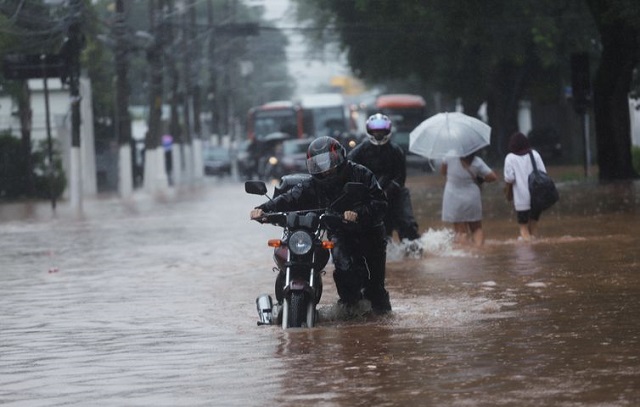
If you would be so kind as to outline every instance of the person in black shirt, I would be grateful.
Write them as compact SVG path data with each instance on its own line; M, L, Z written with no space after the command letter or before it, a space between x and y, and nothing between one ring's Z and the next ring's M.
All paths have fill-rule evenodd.
M384 220L387 236L391 238L394 230L396 230L401 241L407 239L411 241L419 239L418 225L414 218L409 190L405 187L406 173L406 159L405 154L401 147L391 141L392 129L392 124L389 118L385 115L378 113L369 117L366 123L366 129L369 142L362 142L351 151L348 156L350 160L363 165L370 169L375 175L387 196L388 202L388 209Z

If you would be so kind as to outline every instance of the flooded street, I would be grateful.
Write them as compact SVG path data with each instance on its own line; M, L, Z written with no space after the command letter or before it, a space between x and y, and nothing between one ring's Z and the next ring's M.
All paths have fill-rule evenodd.
M483 187L486 245L481 249L453 247L451 233L440 220L443 179L429 175L409 179L417 219L422 229L423 258L403 259L399 245L388 247L387 282L394 312L386 316L356 320L337 320L329 316L337 297L328 266L318 328L285 331L275 326L257 326L256 296L273 292L272 252L265 241L279 236L279 228L249 221L249 210L265 199L245 194L241 182L207 179L205 184L152 197L141 192L128 202L112 197L85 201L83 215L77 217L62 202L54 216L47 202L31 205L0 204L0 404L8 406L261 406L265 405L376 406L638 406L640 397L640 182L608 185L591 182L560 182L561 201L541 217L538 240L530 244L518 242L514 210L504 200L499 183Z

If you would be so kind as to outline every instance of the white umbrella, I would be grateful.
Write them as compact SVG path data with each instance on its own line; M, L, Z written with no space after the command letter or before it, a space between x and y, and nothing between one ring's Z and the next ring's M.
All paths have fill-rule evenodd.
M428 158L437 159L451 156L464 157L490 144L491 127L477 119L459 112L450 113L439 113L425 120L410 133L409 151Z

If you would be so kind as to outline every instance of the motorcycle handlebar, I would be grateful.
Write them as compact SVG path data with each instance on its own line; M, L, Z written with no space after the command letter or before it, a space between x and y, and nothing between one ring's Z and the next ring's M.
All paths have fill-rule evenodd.
M348 224L356 224L357 220L353 222L345 220L343 215L328 208L322 208L324 209L305 210L285 212L276 212L264 213L262 217L252 219L262 224L266 223L281 226L285 226L287 214L291 213L295 213L303 215L309 213L316 213L320 215L321 222L325 224L331 224L335 226L336 222L340 222Z
M350 221L345 219L343 214L335 212L325 212L320 218L321 224L328 230L336 231L341 230L357 230L359 226L358 220L354 221Z
M275 212L271 213L265 213L259 218L252 219L262 224L268 223L278 225L283 222L286 218L286 213L282 212Z

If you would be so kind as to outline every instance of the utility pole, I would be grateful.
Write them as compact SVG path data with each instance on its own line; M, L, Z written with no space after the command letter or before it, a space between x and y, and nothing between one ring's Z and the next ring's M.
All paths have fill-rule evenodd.
M200 117L201 111L201 96L200 83L197 79L195 82L192 82L192 90L191 88L193 111L193 129L195 138L200 138L202 133L202 129ZM197 25L196 12L196 0L190 0L189 9L189 23L190 27L189 36L189 45L191 51L196 44L196 29ZM200 72L201 62L199 57L194 59L194 64L192 68L192 73L196 75Z
M190 27L188 39L189 39L189 47L190 51L194 57L193 67L191 68L193 77L197 79L191 82L191 87L190 91L192 103L193 120L192 149L193 160L191 164L193 167L193 174L195 179L201 179L204 175L204 165L202 155L202 137L201 114L202 109L201 102L201 94L200 81L196 78L199 76L201 64L201 53L197 52L197 58L192 51L195 46L197 38L196 33L197 26L196 9L197 4L196 0L190 0L188 5L189 7L189 23Z
M179 48L176 42L178 27L175 20L176 10L175 2L171 1L169 7L169 24L167 28L166 37L168 52L165 52L165 56L168 75L170 113L169 126L169 134L173 137L174 143L182 144L183 140L178 107L180 100L180 78L176 53Z
M127 58L128 50L128 45L126 37L127 32L125 18L125 0L116 0L116 15L114 27L115 47L116 83L116 125L119 148L119 192L121 197L129 197L133 190L132 164L134 151L131 146L132 141L131 130L131 120L129 112L129 99L130 89L128 81L128 62Z
M194 62L193 57L192 45L190 42L192 37L191 32L194 27L189 27L186 7L190 7L191 3L186 3L181 15L182 39L182 51L184 54L182 67L183 69L183 111L184 133L185 137L184 142L189 145L191 144L192 138L191 113L190 104L193 76L194 73L192 67Z
M154 192L168 186L168 179L165 167L165 158L163 148L159 149L162 130L163 80L163 63L162 48L165 43L165 34L166 26L162 12L164 8L164 0L149 0L149 23L154 42L147 50L147 59L149 67L149 81L150 85L149 104L148 133L145 140L146 149L145 158L145 168L144 181L145 189L149 189Z
M589 119L588 108L591 103L591 89L589 67L589 55L586 53L571 54L572 93L574 109L581 117L582 121L582 129L584 145L584 174L586 178L590 176L591 155L589 131Z
M194 53L192 47L191 39L192 37L191 33L196 27L189 27L188 14L188 8L193 6L190 1L181 3L183 7L180 22L182 34L181 38L182 42L183 62L182 66L183 76L183 96L182 100L183 108L184 137L182 147L184 162L185 176L189 183L193 180L194 170L193 135L192 118L192 100L191 95L194 71L193 66L194 63L193 58Z
M48 151L49 169L49 189L52 208L55 212L56 206L56 200L54 184L55 168L53 153L53 144L51 132L50 113L48 82L48 75L47 75L44 61L46 56L42 55L43 63L43 84L45 104L45 110Z
M80 53L85 44L85 40L81 30L80 20L82 13L82 0L72 0L70 4L73 15L72 22L68 28L66 42L63 46L63 52L60 52L65 55L68 72L68 82L70 87L71 109L71 144L70 167L70 199L71 207L79 211L82 209L82 180L81 176L82 172L80 143L81 143L80 133L81 115L80 105L81 99L79 90L80 68Z
M215 58L215 37L213 9L213 0L209 0L207 3L207 18L209 35L208 42L208 69L210 73L209 85L207 101L209 102L209 106L211 117L211 133L220 134L219 119L218 109L216 108L217 102L217 76L216 72L217 66Z

